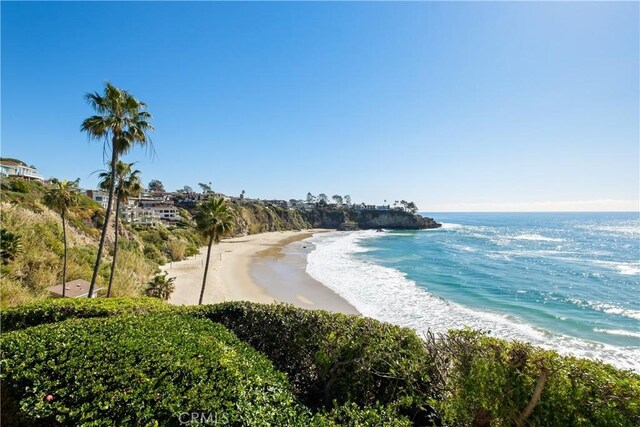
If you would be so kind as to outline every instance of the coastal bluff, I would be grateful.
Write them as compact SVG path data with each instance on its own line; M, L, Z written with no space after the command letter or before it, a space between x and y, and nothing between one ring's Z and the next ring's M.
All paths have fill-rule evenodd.
M303 215L313 228L331 228L341 230L376 229L391 229L414 230L440 228L441 224L430 218L400 210L371 210L339 209L328 209L320 207L304 213Z
M399 209L361 209L318 205L309 209L289 209L278 206L251 202L237 203L232 203L231 207L236 225L235 232L236 236L278 231L297 230L314 228L335 229L343 231L374 229L416 230L439 228L441 224L430 218ZM193 212L195 207L178 204L178 206L185 208Z

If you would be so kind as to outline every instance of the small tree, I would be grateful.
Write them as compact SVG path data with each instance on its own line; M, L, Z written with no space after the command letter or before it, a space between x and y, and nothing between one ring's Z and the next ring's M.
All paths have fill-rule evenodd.
M245 190L242 190L240 196L239 195L240 200L244 200L245 196Z
M203 183L198 183L198 185L201 188L202 192L206 194L212 192L212 188L209 184Z
M168 273L164 272L163 274L159 274L153 277L153 279L149 282L147 287L145 291L146 295L152 297L158 298L167 301L175 289L175 277L167 277Z
M328 196L326 194L322 193L321 192L318 196L318 203L323 205L327 204L328 200Z
M12 260L22 251L22 246L20 240L20 236L12 233L0 227L0 261L5 262Z
M309 203L315 203L316 199L316 198L312 193L308 192L306 198L306 202Z
M331 197L337 205L341 205L343 204L343 200L342 196L338 195L335 195Z
M348 205L351 205L351 199L350 195L345 195L344 198L344 203Z
M418 208L414 202L408 202L406 205L407 210L414 214L418 211Z
M187 246L185 241L177 239L170 239L166 245L170 255L172 261L179 261L183 259L185 255L186 246Z
M66 220L66 215L69 208L77 203L78 197L76 190L78 181L71 182L66 180L60 181L54 178L52 181L54 187L48 191L45 197L45 203L53 209L60 213L62 222L64 250L63 255L62 286L62 296L66 297L66 286L67 254Z
M159 180L155 179L150 181L148 187L149 191L158 192L165 192L165 189L162 182Z

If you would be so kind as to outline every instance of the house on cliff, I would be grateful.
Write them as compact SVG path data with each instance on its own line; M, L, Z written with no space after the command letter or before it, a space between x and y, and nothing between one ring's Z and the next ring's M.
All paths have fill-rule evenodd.
M38 174L37 169L33 166L29 166L20 160L8 158L0 158L0 177L13 177L28 180L44 182L44 178Z

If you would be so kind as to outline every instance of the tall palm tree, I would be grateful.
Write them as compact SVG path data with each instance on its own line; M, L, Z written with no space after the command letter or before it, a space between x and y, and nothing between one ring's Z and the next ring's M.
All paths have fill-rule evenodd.
M110 297L115 270L118 247L120 205L127 202L130 197L138 196L142 190L142 184L139 176L141 171L132 169L133 163L125 163L119 160L116 166L116 183L115 196L116 200L115 219L115 228L114 249L108 288L106 297ZM100 179L99 185L101 189L107 190L111 185L111 172L103 172L99 175Z
M81 130L87 133L90 139L104 140L104 150L111 149L111 159L109 165L112 175L116 175L116 168L119 156L126 153L135 145L150 146L151 142L148 133L154 130L150 122L151 116L146 110L146 104L138 100L128 92L120 89L106 81L103 96L96 92L86 94L85 98L97 114L85 119L81 126ZM89 291L89 298L92 294L97 277L109 222L115 191L116 180L112 180L109 187L108 204Z
M212 245L219 243L222 237L229 234L233 231L235 225L231 211L226 201L221 197L217 196L209 199L209 200L199 205L196 213L194 217L196 224L196 228L203 236L208 238L208 247L204 273L201 291L199 299L199 305L202 304L204 295Z
M52 182L54 186L47 193L45 197L45 203L53 209L60 213L62 221L64 247L62 279L62 297L66 297L66 285L67 255L66 218L66 214L69 208L77 203L78 198L77 195L76 190L79 180L73 181L69 181L65 180L61 181L53 178Z

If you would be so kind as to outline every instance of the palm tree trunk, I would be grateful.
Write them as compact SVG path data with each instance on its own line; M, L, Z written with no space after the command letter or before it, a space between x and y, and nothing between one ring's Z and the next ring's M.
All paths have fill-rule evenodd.
M214 238L214 234L212 233L209 240L204 274L203 278L202 287L198 304L201 305L203 301L204 293L205 289L208 270L210 258L211 250Z
M66 232L65 213L63 208L61 213L63 230L63 237L64 247L63 262L62 285L62 297L64 298L66 295L66 280L67 258L67 243Z
M118 156L117 147L116 145L117 137L115 133L112 142L111 176L112 177L109 190L108 203L105 216L105 220L102 231L99 245L91 282L87 298L92 298L99 270L102 253L104 246L111 213L113 198L115 190L116 178L115 180L116 172L116 167Z
M115 228L114 249L113 256L110 275L109 280L108 288L106 296L108 298L111 292L113 279L115 272L116 260L118 248L118 240L119 222L119 218L120 198L116 197L115 223Z

